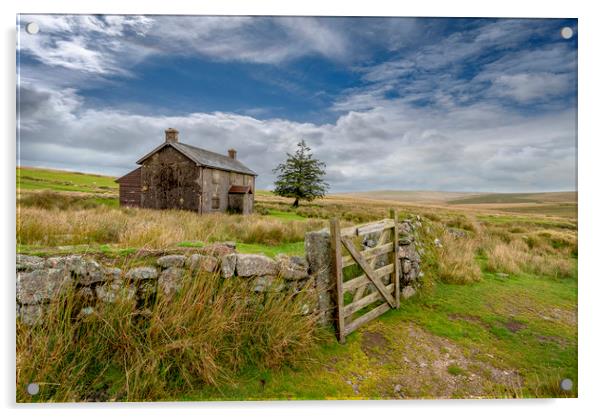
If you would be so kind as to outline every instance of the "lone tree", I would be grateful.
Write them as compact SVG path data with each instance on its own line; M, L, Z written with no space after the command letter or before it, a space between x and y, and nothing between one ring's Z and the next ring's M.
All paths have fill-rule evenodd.
M325 163L313 158L309 148L303 139L297 145L297 151L293 154L287 153L287 160L276 167L273 172L279 174L275 184L274 194L285 197L296 198L292 207L299 207L299 200L304 200L311 201L315 199L324 197L325 193L329 186L322 178L325 174Z

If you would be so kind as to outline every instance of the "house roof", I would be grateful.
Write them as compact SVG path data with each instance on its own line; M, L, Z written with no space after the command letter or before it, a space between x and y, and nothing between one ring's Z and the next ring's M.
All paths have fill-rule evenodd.
M165 142L147 154L137 161L137 164L142 164L144 161L157 152L167 146L171 146L193 161L199 166L202 166L257 176L255 172L248 168L238 160L225 155L223 155L193 146L178 142Z
M242 185L232 185L229 190L228 192L234 194L241 194L252 193L251 187L247 185L246 186Z
M139 170L142 168L140 167L137 168L120 177L114 180L118 183L132 175L137 175Z

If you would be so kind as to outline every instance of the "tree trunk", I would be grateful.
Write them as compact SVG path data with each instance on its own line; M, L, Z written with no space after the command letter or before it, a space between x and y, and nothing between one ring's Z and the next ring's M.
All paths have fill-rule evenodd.
M293 202L293 207L296 208L299 206L299 199L300 198L296 197L294 203Z

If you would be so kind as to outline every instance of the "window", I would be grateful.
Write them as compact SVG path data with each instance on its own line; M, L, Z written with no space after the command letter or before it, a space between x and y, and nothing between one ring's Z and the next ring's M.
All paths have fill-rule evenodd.
M212 209L219 209L220 207L220 201L219 196L214 196L212 199Z
M212 173L212 180L213 184L218 184L220 179L220 174L218 170L213 170Z

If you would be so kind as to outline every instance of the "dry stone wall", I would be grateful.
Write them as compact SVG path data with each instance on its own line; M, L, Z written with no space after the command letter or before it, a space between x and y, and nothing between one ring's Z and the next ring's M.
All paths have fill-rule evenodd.
M309 267L309 272L315 281L317 297L316 301L320 324L325 325L333 324L336 300L334 288L335 284L331 271L331 253L330 234L327 228L319 231L307 233L305 239L305 249ZM400 284L401 288L401 296L405 299L414 296L421 286L423 274L420 267L421 261L422 243L418 238L418 229L423 226L419 215L402 220L398 223L399 235L399 250L398 257L400 258L401 270ZM362 243L366 247L374 246L378 237L367 235Z
M334 309L334 283L331 272L330 236L327 230L307 233L305 241L306 257L279 255L274 259L262 255L237 253L233 243L215 244L199 249L198 253L165 255L158 258L150 265L138 266L125 270L104 265L90 257L78 255L45 258L18 254L16 267L17 271L16 299L17 305L17 315L24 323L33 324L43 319L48 307L60 299L61 291L71 288L75 290L81 303L81 314L90 314L98 303L112 303L119 297L135 300L141 308L156 298L157 293L169 297L179 291L187 277L200 276L196 272L219 274L222 279L245 279L253 283L250 287L254 292L275 291L285 291L296 294L302 291L307 293L309 302L303 308L303 314L317 314L321 325L332 324ZM411 297L420 286L420 243L416 239L416 228L421 226L419 218L400 221L400 249L402 296L406 298Z

